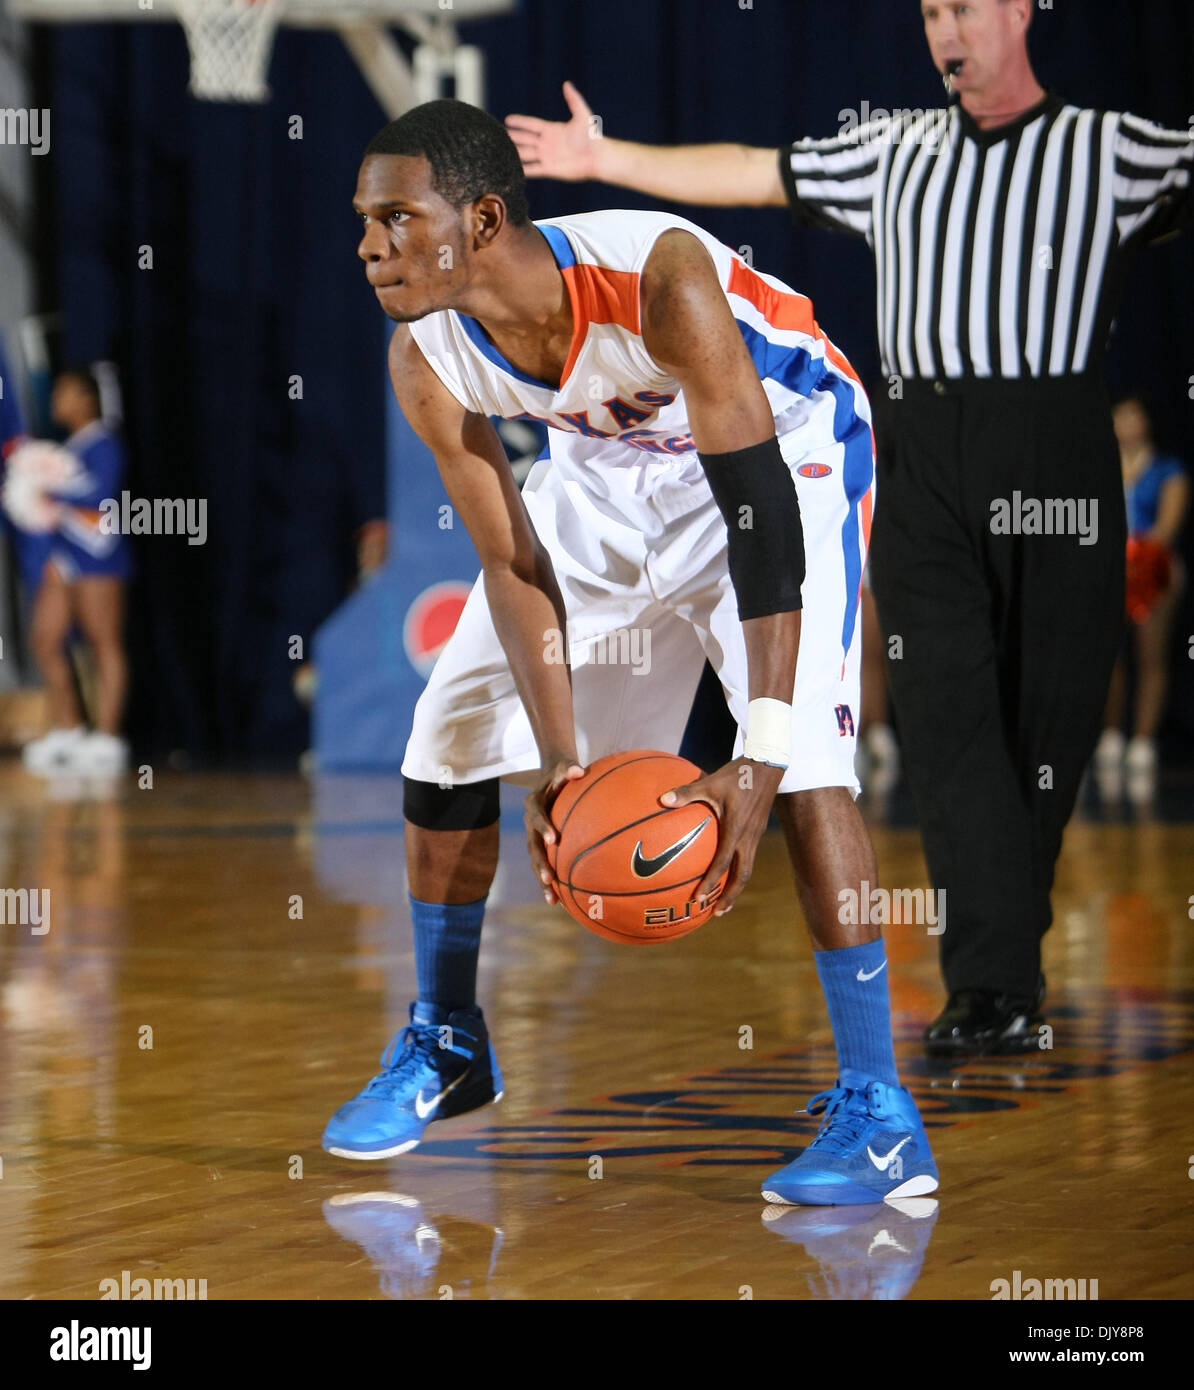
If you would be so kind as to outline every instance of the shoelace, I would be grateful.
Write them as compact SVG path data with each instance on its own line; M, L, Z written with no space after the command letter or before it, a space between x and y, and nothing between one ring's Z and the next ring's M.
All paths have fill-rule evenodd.
M390 1099L395 1091L411 1078L417 1068L434 1064L435 1055L439 1051L438 1034L435 1029L408 1024L389 1041L379 1060L383 1070L366 1085L363 1094Z
M817 1148L839 1156L845 1156L864 1138L865 1128L872 1118L865 1092L838 1087L818 1093L808 1103L805 1112L814 1117L823 1113L824 1119L810 1148Z

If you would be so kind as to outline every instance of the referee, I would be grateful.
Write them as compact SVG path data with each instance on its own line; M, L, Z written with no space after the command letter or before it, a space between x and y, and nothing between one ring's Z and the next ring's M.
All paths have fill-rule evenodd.
M1125 515L1119 461L1101 369L1104 348L1127 259L1138 246L1191 222L1194 140L1131 115L1078 108L1039 86L1026 53L1032 0L943 0L923 6L931 59L961 100L945 109L901 113L775 150L724 144L666 148L591 137L590 111L577 89L566 83L567 124L514 115L507 121L529 175L597 179L672 200L712 205L788 205L797 223L866 238L876 261L878 330L886 389L875 402L879 476L871 576L888 645L890 679L933 885L945 891L946 929L939 939L948 1003L924 1035L930 1054L1012 1053L1039 1047L1044 991L1039 941L1051 922L1050 893L1062 836L1097 737L1107 688L1122 633Z

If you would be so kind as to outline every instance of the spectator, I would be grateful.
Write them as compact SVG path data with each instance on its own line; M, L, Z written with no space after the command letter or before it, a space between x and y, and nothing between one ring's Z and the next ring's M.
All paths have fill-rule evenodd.
M29 644L46 684L52 728L22 750L26 766L36 772L114 773L125 769L128 750L120 731L126 695L127 669L123 633L126 582L132 569L128 539L115 530L100 505L107 499L119 497L126 465L122 443L102 420L98 382L87 367L72 367L56 376L51 399L52 418L69 433L64 447L79 460L83 471L79 481L58 495L58 522L33 603ZM93 729L86 728L66 648L72 626L78 626L93 652L97 687Z

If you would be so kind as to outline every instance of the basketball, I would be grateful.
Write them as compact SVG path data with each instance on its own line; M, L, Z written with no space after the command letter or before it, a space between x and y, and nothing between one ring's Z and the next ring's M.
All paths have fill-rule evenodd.
M695 891L716 853L720 831L715 811L704 802L669 809L658 805L662 793L702 777L700 769L682 757L649 750L635 750L606 756L591 764L584 777L566 785L552 806L551 815L560 839L547 847L558 898L574 920L607 939L632 944L649 944L683 937L709 919L726 881L724 874L711 895L698 901Z

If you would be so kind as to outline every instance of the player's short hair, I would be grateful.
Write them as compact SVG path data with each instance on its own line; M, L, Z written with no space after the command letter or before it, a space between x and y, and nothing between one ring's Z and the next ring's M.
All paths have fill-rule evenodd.
M431 166L433 187L450 204L461 208L486 194L495 194L503 200L511 223L521 226L529 221L529 206L521 161L515 146L501 122L478 108L456 99L438 99L417 106L381 129L367 145L364 156L379 155L425 156Z
M85 364L73 364L62 369L57 376L57 380L68 379L74 381L91 399L98 414L102 412L102 401L101 392L98 380L89 366Z

